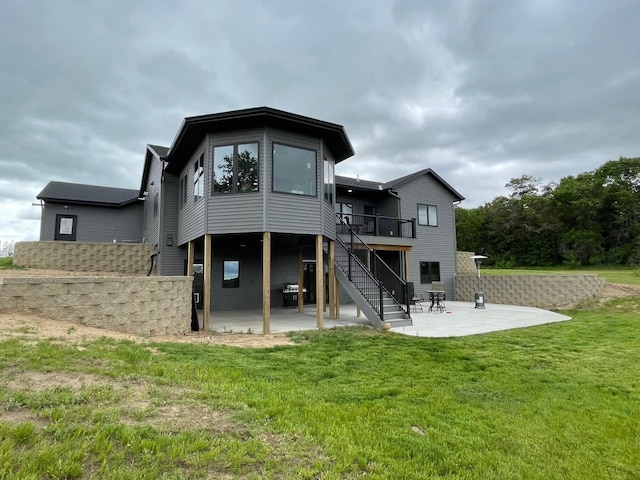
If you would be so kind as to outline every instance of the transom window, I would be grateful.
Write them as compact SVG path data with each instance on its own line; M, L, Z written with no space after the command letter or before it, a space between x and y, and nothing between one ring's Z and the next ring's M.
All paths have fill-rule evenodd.
M438 226L437 211L437 207L434 205L418 204L418 225Z
M420 261L420 284L428 284L434 281L440 281L440 262Z
M259 191L259 170L258 166L259 154L259 143L251 143L231 145L217 146L213 148L213 181L212 194L238 193L255 192Z
M273 146L273 191L300 195L313 196L317 196L317 168L316 151L297 147L274 143Z
M204 153L194 162L194 201L204 196Z

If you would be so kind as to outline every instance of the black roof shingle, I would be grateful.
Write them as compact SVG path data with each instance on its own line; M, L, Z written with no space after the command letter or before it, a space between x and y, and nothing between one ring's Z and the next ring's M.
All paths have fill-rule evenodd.
M36 198L46 201L61 202L80 204L94 205L120 207L138 201L138 190L89 185L54 181L50 181L37 196Z

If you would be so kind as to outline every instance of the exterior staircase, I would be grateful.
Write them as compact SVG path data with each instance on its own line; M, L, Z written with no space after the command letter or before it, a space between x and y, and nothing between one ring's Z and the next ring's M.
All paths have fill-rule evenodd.
M343 233L337 236L335 244L335 258L336 276L340 284L349 296L364 314L373 327L380 328L387 322L392 327L412 325L406 283L365 243L361 240L344 219L338 216L341 222L338 226ZM374 266L370 269L367 265Z

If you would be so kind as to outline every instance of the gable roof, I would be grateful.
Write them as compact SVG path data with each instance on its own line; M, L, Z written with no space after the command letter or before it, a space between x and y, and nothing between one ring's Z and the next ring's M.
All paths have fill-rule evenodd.
M44 188L37 196L36 198L46 201L89 205L119 207L127 205L138 201L138 190L108 187L91 185L51 181Z
M425 175L430 175L450 193L455 199L455 201L461 201L465 198L435 172L431 168L427 168L385 183L364 180L341 176L335 176L335 183L338 186L360 190L375 191L385 191L394 190L405 184L410 182L419 177Z
M185 160L202 141L205 134L209 132L221 132L261 127L271 127L311 136L322 138L326 143L334 156L336 164L354 155L354 150L343 126L336 124L263 106L254 108L190 117L184 119L178 131L166 156L169 162L167 170L175 173L182 169Z
M148 144L146 148L145 159L139 192L138 193L138 197L142 198L144 195L150 171L151 163L154 158L160 161L166 161L167 155L169 150L170 149L166 147Z
M383 184L383 188L396 189L401 186L412 181L417 178L424 175L429 175L446 189L457 201L461 201L465 198L450 185L446 181L430 168L428 168L417 172L404 176Z

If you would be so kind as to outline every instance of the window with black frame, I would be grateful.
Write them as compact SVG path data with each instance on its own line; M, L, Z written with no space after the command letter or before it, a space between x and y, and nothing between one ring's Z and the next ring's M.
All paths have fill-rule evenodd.
M420 264L420 284L429 284L435 281L440 281L440 266L439 262L421 261Z
M274 143L273 151L272 187L274 192L278 192L309 196L317 196L317 156L315 150Z
M436 205L418 204L418 224L421 225L434 226L438 226L437 209Z
M213 177L212 194L242 193L259 191L259 142L218 146L213 148Z

